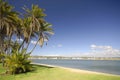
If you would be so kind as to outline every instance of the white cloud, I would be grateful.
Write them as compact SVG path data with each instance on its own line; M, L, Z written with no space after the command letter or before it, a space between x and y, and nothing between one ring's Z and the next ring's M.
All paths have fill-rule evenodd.
M93 49L112 49L112 46L98 46L93 44L93 45L90 46L92 50Z
M33 41L32 39L31 43L34 44L38 43L36 42L38 41Z
M58 44L57 47L62 47L62 44Z
M115 49L111 46L102 46L92 45L90 46L92 50L92 51L91 55L96 56L109 57L120 57L120 50L116 49Z
M89 47L91 47L91 49L95 49L96 47L97 46L93 44Z
M56 45L52 45L52 48L54 48L58 47L59 48L64 46L62 44L58 44Z
M17 41L23 41L23 39L19 38L21 39L17 39Z
M53 45L51 46L54 48L57 46Z

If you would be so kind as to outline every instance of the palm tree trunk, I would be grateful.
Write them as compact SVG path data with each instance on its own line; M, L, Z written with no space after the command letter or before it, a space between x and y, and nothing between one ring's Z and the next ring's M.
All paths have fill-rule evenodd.
M26 51L25 53L26 53L28 48L30 44L30 40L27 44L26 49L25 47Z
M9 40L8 47L8 54L10 54L11 48L10 50L11 44L12 34L11 34L9 39L8 42Z
M30 52L31 54L33 52L37 45L39 41L39 38L38 40L33 48Z
M25 43L25 38L19 48L19 51L23 45L24 46L23 44Z

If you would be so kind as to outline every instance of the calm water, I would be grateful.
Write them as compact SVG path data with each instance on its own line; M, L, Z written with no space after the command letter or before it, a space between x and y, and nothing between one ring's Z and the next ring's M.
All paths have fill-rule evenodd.
M119 61L115 61L109 60L111 61L101 60L103 61L97 60L57 60L47 59L49 60L41 59L33 59L32 61L36 63L46 64L59 66L73 68L85 70L94 71L107 73L111 74L115 74L120 75L120 59Z

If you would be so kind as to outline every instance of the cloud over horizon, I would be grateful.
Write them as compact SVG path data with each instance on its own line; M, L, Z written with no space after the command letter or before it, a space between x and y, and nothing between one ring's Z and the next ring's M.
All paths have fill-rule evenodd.
M98 46L93 44L93 45L90 46L92 51L91 55L94 56L107 57L120 57L120 50L119 49L115 49L111 46Z
M93 44L94 45L90 45L90 47L91 51L89 52L82 53L84 52L82 52L72 53L68 55L62 55L65 56L74 56L87 57L120 57L120 50L118 49L113 48L112 46L107 46L109 45L105 46L101 46L100 44L100 46Z

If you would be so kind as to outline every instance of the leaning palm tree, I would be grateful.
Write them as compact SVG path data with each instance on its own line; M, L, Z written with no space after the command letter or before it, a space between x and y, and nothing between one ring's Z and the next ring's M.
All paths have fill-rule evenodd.
M32 8L31 9L25 8L23 9L26 11L25 18L25 22L27 19L28 23L26 23L28 24L24 23L24 28L26 28L22 30L24 30L23 34L24 32L24 41L25 39L27 44L28 43L29 45L31 38L32 37L37 37L37 42L35 46L32 50L31 52L32 52L38 43L39 43L41 47L42 47L45 40L48 40L50 35L53 34L53 29L49 26L52 26L44 20L45 15L46 16L43 12L44 10L38 7L38 5L32 5ZM26 25L28 26L25 26Z
M52 25L48 23L43 23L45 24L41 24L43 25L41 26L39 31L36 33L38 37L38 39L34 47L31 51L31 54L37 45L39 43L41 47L43 46L44 42L44 41L48 41L50 36L54 34L53 30L50 26Z
M27 49L30 43L31 38L34 38L35 36L31 26L30 27L31 23L31 18L24 18L22 22L22 25L20 31L18 29L18 32L20 32L20 36L23 40L19 48L19 51L22 47L22 49L25 48ZM26 44L26 45L25 46L25 44Z

